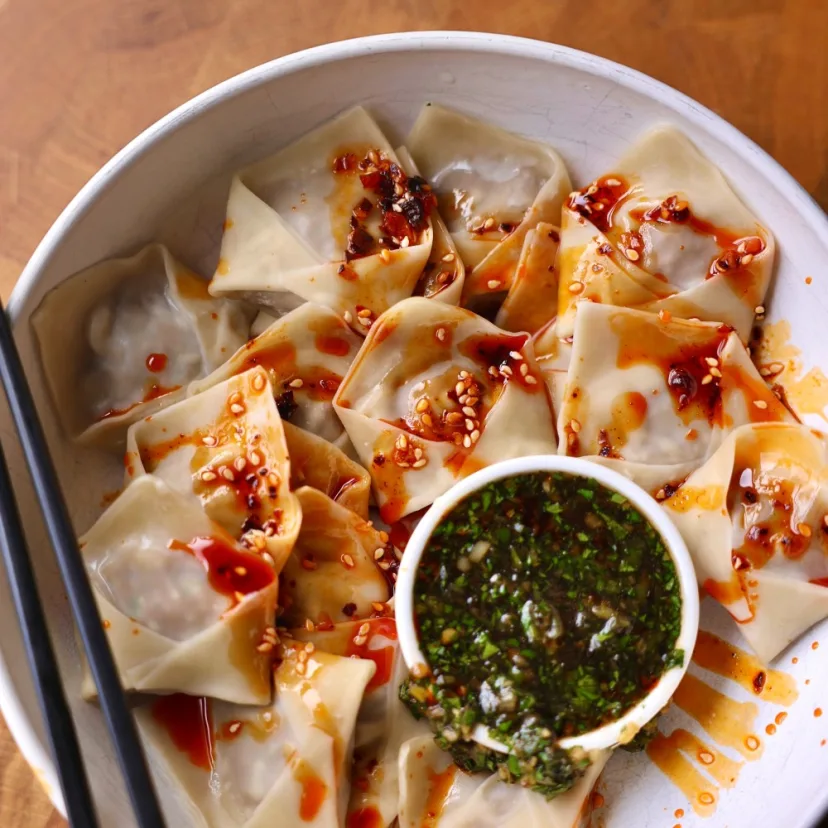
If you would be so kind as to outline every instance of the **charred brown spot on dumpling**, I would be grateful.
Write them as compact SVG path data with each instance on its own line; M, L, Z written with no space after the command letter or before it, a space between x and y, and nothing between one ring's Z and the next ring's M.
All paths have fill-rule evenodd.
M289 388L285 388L275 399L276 405L281 418L287 421L291 419L298 409L298 405L295 401L293 390Z

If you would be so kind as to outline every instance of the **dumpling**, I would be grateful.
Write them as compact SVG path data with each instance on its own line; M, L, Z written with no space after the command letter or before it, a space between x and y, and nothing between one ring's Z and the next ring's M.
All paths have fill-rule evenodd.
M211 519L244 545L261 553L266 551L278 572L294 546L302 517L298 500L290 490L290 465L285 437L266 371L261 367L245 372L134 424L128 432L126 461L127 481L150 472L181 494L196 500Z
M238 303L209 296L206 282L175 260L164 246L150 245L131 258L103 261L68 279L49 292L31 318L52 400L68 435L83 442L111 446L122 444L127 425L183 397L187 385L225 361L247 338L251 315Z
M429 258L417 282L413 295L434 299L453 305L460 305L465 278L465 266L452 237L438 212L435 208L431 213L433 241ZM414 161L406 147L399 147L396 151L402 167L409 176L418 176L419 172Z
M513 134L484 122L434 104L427 104L423 109L406 143L416 163L437 194L440 212L467 267L463 296L464 304L486 308L501 301L512 282L526 234L541 221L560 225L561 206L572 187L563 160L551 147Z
M339 828L343 823L349 791L348 779L354 726L362 695L375 667L370 661L337 657L313 650L312 645L287 641L280 654L283 660L274 671L275 696L267 707L253 707L179 695L162 698L135 711L142 731L153 752L159 756L168 775L176 779L184 793L191 817L187 824L218 828L271 828L275 826L307 826L311 828Z
M244 704L263 704L271 700L270 655L278 585L276 572L266 560L238 544L193 502L157 478L147 474L132 482L79 542L99 610L126 691L204 695ZM95 689L87 675L83 689L85 698L93 697Z
M558 290L556 260L560 239L559 228L542 222L527 232L516 271L509 291L495 318L496 324L505 330L514 331L526 331L535 335L556 318Z
M369 659L376 665L376 671L366 689L356 725L353 764L351 775L352 783L347 825L386 828L396 819L399 807L398 757L402 743L416 735L431 734L425 722L417 722L399 699L399 685L409 675L398 646L395 620L388 616L335 624L330 629L309 631L302 628L291 631L291 635L314 644L317 649L337 655Z
M391 555L379 532L370 523L315 489L304 487L295 492L302 507L303 523L291 555L287 560L280 576L280 603L283 610L279 620L280 625L291 627L310 624L327 626L333 622L368 616L374 612L373 604L384 604L390 597L388 582L379 565Z
M332 407L332 399L362 342L334 312L322 306L308 303L275 321L254 339L247 343L209 376L189 386L188 394L197 394L216 384L256 366L266 368L282 419L332 442L342 442L343 428Z
M792 421L792 416L761 378L736 334L714 323L690 322L624 308L583 302L578 309L569 370L558 423L561 452L574 456L600 456L635 463L668 465L701 462L719 442L724 431L743 422Z
M412 738L402 746L399 759L400 797L400 828L422 828L425 824L432 828L571 828L578 825L585 802L610 756L611 751L595 751L590 755L591 763L584 775L571 790L552 800L526 788L501 782L496 776L468 775L459 770L449 755L441 750L429 736Z
M461 477L494 462L516 456L554 452L556 447L554 420L546 390L537 368L528 334L508 334L482 318L464 310L421 298L411 298L396 305L376 322L333 401L361 462L371 473L375 495L384 521L389 524L428 505Z
M775 252L774 238L743 205L720 172L676 128L653 129L638 140L610 172L569 197L563 211L561 244L558 335L567 338L573 331L575 308L584 300L672 313L676 317L699 318L731 325L745 342L751 330L755 308L762 302L770 280Z
M290 462L290 484L292 489L308 486L323 493L338 504L350 510L367 521L369 516L370 478L366 470L333 444L289 423L283 423Z
M435 199L423 179L405 176L390 145L367 112L358 106L328 122L276 154L239 172L231 184L220 257L210 288L212 295L242 294L283 312L309 300L333 308L363 335L370 322L396 302L411 295L430 254L432 242L430 211Z
M828 450L823 436L801 425L770 423L746 425L732 432L713 456L663 504L684 538L691 553L700 585L727 609L739 625L741 632L762 660L770 661L810 626L828 615Z

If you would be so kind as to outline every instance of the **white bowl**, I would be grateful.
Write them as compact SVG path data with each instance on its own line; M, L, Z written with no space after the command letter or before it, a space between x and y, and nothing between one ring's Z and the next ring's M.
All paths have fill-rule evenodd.
M664 509L645 491L626 477L610 469L583 459L556 455L539 455L509 459L484 468L461 480L436 499L417 525L408 542L399 568L395 593L395 612L399 642L403 657L409 670L428 665L416 635L413 600L416 576L423 553L433 532L447 513L466 497L491 482L520 474L545 471L561 472L593 479L604 486L625 496L645 517L660 535L675 565L679 581L681 604L681 627L675 646L686 653L682 665L666 670L648 693L621 718L578 736L560 740L560 746L567 749L579 747L587 751L611 748L628 742L667 705L687 670L696 640L699 620L699 595L694 567L685 543ZM494 750L508 753L508 748L496 740L484 726L478 725L473 735L476 741Z
M424 99L436 100L553 144L563 155L574 181L583 182L608 169L638 134L655 123L672 121L724 172L745 200L774 233L779 244L775 294L769 302L770 318L791 320L806 368L824 358L824 323L828 284L818 278L828 260L828 221L806 193L764 152L717 116L674 90L627 68L563 47L499 35L434 32L387 35L322 46L257 67L204 93L155 124L126 147L88 183L53 225L24 271L9 304L17 338L77 529L83 532L101 511L101 495L119 487L123 471L95 454L67 444L55 420L38 364L28 319L47 291L71 274L100 259L132 251L154 237L165 241L190 265L209 275L215 265L231 170L266 155L354 103L365 103L378 117L392 141L402 141ZM722 792L716 824L781 824L794 828L810 825L828 802L818 724L812 714L828 681L828 648L810 650L825 625L786 652L785 668L812 682L799 684L800 698L761 761L746 763L735 789ZM103 825L112 828L134 824L99 709L79 701L80 670L69 609L5 408L0 406L0 430L29 532L31 551ZM60 797L5 576L0 569L0 706L16 740L60 808ZM616 755L603 775L606 828L663 826L665 809L685 808L684 828L696 824L685 799L646 759ZM704 604L704 627L734 638L727 616ZM742 692L708 675L704 678L734 696ZM187 826L191 821L174 814L169 825ZM780 708L762 709L765 720ZM795 669L788 665L793 654L800 660ZM791 815L790 802L798 803L796 816Z

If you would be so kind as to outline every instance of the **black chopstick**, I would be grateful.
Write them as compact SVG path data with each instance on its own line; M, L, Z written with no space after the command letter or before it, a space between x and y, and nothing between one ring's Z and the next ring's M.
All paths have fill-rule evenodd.
M3 450L0 444L0 547L8 576L11 595L20 624L29 663L35 682L35 688L44 720L70 824L75 828L86 826L94 828L98 825L72 717L67 703L30 560Z
M5 311L0 304L0 375L53 548L95 683L110 735L115 747L138 825L142 828L163 828L164 822L133 716L128 708L116 666L101 621L44 435Z

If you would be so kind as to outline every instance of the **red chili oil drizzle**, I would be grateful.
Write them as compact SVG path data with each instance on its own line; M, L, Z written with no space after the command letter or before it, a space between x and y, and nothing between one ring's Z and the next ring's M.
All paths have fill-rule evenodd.
M273 583L276 577L274 571L262 558L238 548L228 541L215 537L197 537L188 542L173 539L168 545L170 549L185 552L194 556L201 562L207 574L210 585L216 592L231 599L234 606L241 602L244 596L258 592Z
M566 203L568 208L577 212L595 225L598 230L604 233L608 232L612 225L613 214L618 207L632 195L632 187L624 178L618 175L608 175L600 178L580 191L573 192Z
M382 617L382 618L368 620L369 631L363 644L359 645L355 644L352 637L349 641L345 654L349 657L357 657L373 661L376 666L376 670L374 675L367 685L366 692L385 685L392 677L396 654L395 647L391 645L379 648L371 648L371 643L374 636L379 636L391 640L397 640L396 624L394 618Z
M160 353L150 353L146 360L146 366L149 371L153 373L161 373L166 367L168 363L168 358L166 354Z
M193 765L209 772L213 766L213 744L211 728L211 714L209 698L195 697L178 693L160 697L153 703L151 711L153 719L164 729L177 749L186 755Z

